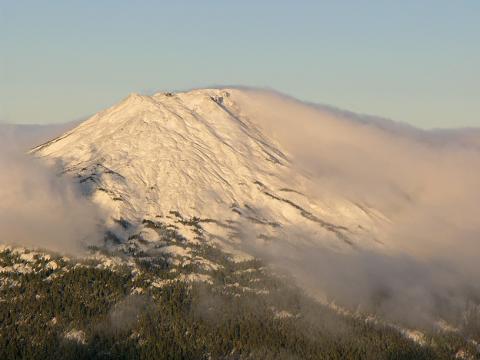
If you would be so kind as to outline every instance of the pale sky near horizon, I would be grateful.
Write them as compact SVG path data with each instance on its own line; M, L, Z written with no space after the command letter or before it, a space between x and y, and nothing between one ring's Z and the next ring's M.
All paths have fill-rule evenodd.
M407 1L250 1L111 1L14 1L0 0L0 122L21 123L59 123L86 117L117 102L132 92L148 93L225 84L268 87L306 101L330 105L356 112L376 115L426 128L480 126L480 1L447 1L441 0Z

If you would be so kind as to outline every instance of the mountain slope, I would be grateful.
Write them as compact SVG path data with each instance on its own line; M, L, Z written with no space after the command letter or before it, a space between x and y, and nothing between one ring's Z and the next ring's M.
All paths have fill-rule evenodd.
M336 247L377 246L378 227L386 221L378 212L363 205L356 204L338 195L320 199L307 193L309 177L292 165L293 160L281 145L262 131L262 117L249 118L244 115L236 100L243 95L241 90L233 89L222 90L207 89L175 94L161 93L151 96L131 95L118 104L92 117L73 130L54 140L33 149L35 155L61 164L62 171L77 178L88 195L98 204L109 211L111 219L110 226L120 241L139 231L142 221L162 218L168 225L178 215L186 219L195 218L206 220L204 226L209 237L225 244L236 239L242 234L253 235L267 239L273 236L287 233L290 226L299 226L322 241Z

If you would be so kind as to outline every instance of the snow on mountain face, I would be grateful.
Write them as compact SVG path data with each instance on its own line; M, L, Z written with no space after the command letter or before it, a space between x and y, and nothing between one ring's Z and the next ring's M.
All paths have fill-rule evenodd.
M112 228L117 223L116 234L124 239L141 228L142 220L157 219L170 224L177 216L185 219L200 218L210 238L226 243L241 233L268 239L295 226L336 247L377 246L378 228L384 220L372 209L352 202L340 196L318 199L307 193L309 177L293 168L290 156L275 139L262 131L261 113L257 118L245 117L236 99L242 96L242 89L205 89L181 93L160 93L150 96L132 94L118 104L97 114L71 131L32 150L35 155L61 164L63 172L76 177L83 188L93 201L110 212Z

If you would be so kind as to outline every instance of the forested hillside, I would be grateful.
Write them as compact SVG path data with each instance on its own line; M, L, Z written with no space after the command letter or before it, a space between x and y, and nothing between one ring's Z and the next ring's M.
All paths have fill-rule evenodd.
M214 269L202 272L196 265L177 263L169 258L157 257L156 261L147 260L144 254L135 254L133 262L121 262L121 254L92 248L92 256L86 260L78 260L5 246L0 254L0 359L6 359L283 359L448 359L458 356L468 357L476 351L474 343L466 341L460 333L435 333L412 336L394 327L368 320L365 316L344 314L315 302L289 283L288 278L274 274L258 260L232 262L226 254L204 243L195 250L219 265Z

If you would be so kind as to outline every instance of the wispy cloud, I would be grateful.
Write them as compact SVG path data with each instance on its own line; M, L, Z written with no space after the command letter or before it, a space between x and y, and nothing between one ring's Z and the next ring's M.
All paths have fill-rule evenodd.
M444 303L451 310L465 304L467 293L480 295L476 280L480 275L480 223L477 218L480 211L480 147L480 134L477 129L427 131L384 120L304 103L277 93L249 89L242 92L237 101L244 115L258 120L265 133L272 135L289 153L298 171L307 172L313 179L308 194L312 196L333 197L340 196L378 209L392 221L382 232L383 249L377 250L357 250L345 253L320 246L313 247L295 242L295 238L313 236L295 227L289 229L287 237L268 244L261 242L248 243L250 250L289 270L313 291L321 292L350 305L354 303L369 307L375 304L376 308L405 319L406 309L415 320L432 316Z
M57 169L48 166L24 153L26 143L20 142L16 136L3 134L3 141L0 145L0 217L0 242L9 243L38 248L46 248L51 250L75 254L82 252L87 244L95 244L101 238L99 226L102 216L99 211L88 199L84 197L71 179L57 175Z

